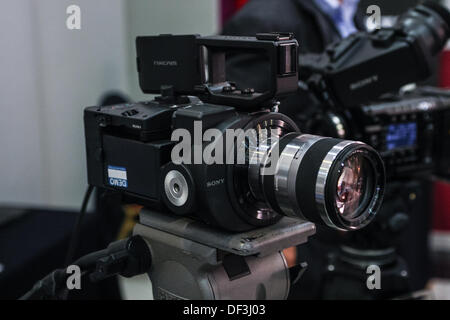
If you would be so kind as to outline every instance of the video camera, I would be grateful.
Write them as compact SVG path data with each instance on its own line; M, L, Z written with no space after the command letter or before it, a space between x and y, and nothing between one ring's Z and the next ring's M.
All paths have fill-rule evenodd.
M450 13L446 8L434 2L428 1L406 12L392 28L382 28L369 33L363 31L331 45L323 54L300 56L300 78L307 83L309 90L314 92L321 106L307 119L300 117L298 123L303 132L325 135L343 139L353 139L366 142L380 152L387 168L387 176L389 180L422 172L431 172L448 176L450 172L450 165L448 152L450 144L450 106L449 93L444 90L423 88L407 94L387 94L397 91L404 85L424 80L431 75L433 59L440 53L450 36Z
M291 34L267 33L251 37L214 36L210 37L165 35L136 38L137 62L141 89L146 93L161 93L153 101L119 105L90 107L84 110L89 185L121 192L125 201L142 204L153 210L198 218L211 225L230 231L245 231L274 224L285 215L324 224L339 230L354 230L364 227L373 219L382 201L385 180L383 162L376 151L364 143L301 134L291 118L277 112L277 99L296 91L298 83L297 62L297 43ZM227 81L225 69L227 54L238 51L255 53L264 56L270 67L270 88L264 92L256 92L251 88L237 88L233 82ZM180 144L179 138L184 132L189 134Z
M379 151L386 165L386 172L389 179L420 174L432 173L445 177L450 176L450 91L428 87L421 87L413 91L400 94L387 96L372 104L368 104L340 112L329 110L318 112L312 117L306 121L302 129L308 132L343 138L353 138L367 143Z

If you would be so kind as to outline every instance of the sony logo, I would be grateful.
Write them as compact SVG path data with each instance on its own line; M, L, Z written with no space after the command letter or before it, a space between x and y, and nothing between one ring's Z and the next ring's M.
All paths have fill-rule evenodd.
M166 61L160 60L156 60L152 62L155 64L153 65L158 66L178 66L178 62L176 61Z
M222 179L214 180L207 182L207 188L213 187L221 184L224 184L225 180L224 178L220 178Z
M349 85L351 90L356 90L371 84L375 82L378 82L378 75L374 75L359 81Z

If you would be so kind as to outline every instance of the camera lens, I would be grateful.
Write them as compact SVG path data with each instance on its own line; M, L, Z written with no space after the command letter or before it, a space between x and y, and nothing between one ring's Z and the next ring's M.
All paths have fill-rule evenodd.
M371 179L372 172L367 168L367 164L361 155L353 155L342 163L342 171L338 180L336 192L336 206L339 212L344 219L355 219L358 212L358 208L363 204L364 194L368 186L368 183Z
M384 192L385 180L384 166L380 156L374 149L363 143L305 134L301 134L293 121L280 114L269 113L255 118L242 130L246 133L248 129L257 128L244 143L238 145L240 150L246 150L247 159L244 164L229 166L229 179L234 182L229 184L229 193L232 197L232 203L237 213L251 225L262 226L274 223L284 215L323 224L339 230L357 230L369 224L377 213L381 205Z
M249 171L253 176L250 180L259 181L260 188L259 192L273 210L287 216L296 217L327 225L337 230L356 230L362 228L371 222L380 207L384 191L385 180L383 163L378 153L368 145L358 142L291 133L283 136L262 161L259 165L259 177L254 176L255 169ZM276 159L275 168L273 174L265 169L273 165L274 159ZM278 159L273 158L277 148L279 155Z

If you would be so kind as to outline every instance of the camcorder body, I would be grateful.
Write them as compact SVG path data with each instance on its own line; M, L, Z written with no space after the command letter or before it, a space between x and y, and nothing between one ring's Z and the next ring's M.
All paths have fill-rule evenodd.
M310 119L299 125L304 131L329 136L364 141L379 151L386 165L386 173L389 180L419 174L434 174L444 177L450 177L450 91L441 89L423 87L407 93L387 96L374 103L352 108L341 112L328 109L318 112Z
M125 202L141 204L153 210L199 219L207 224L234 232L250 230L277 223L284 215L323 224L339 230L355 230L366 226L375 216L383 198L385 178L383 161L375 150L364 143L302 134L292 119L277 112L278 99L295 92L298 86L297 43L291 34L268 33L250 37L215 36L211 37L162 35L136 38L137 62L141 89L146 93L161 94L152 101L119 105L87 107L84 114L89 185L120 192ZM268 63L270 71L270 85L267 91L257 92L252 88L240 88L226 79L226 59L230 52L249 52L263 56Z
M331 45L323 54L300 56L300 78L307 83L309 89L319 101L319 108L307 119L300 117L297 123L304 132L327 135L338 138L364 141L379 151L386 165L388 181L421 173L433 173L448 177L450 173L449 149L450 143L449 121L450 103L448 91L428 88L421 88L405 94L391 94L399 90L402 86L427 79L431 74L433 60L442 50L450 36L450 14L447 9L433 2L428 1L406 12L392 28L382 28L369 33L365 32L358 33Z

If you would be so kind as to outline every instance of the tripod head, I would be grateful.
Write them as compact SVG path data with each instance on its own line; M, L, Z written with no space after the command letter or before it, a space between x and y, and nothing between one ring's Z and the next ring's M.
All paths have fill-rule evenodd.
M153 264L148 273L153 289L154 299L208 299L258 299L286 299L292 283L297 282L308 265L304 263L289 270L282 250L305 243L309 237L315 233L315 227L313 223L290 218L284 218L276 224L244 233L234 233L212 228L202 222L168 215L153 211L145 210L140 215L140 223L134 228L134 234L143 237L147 242L152 253Z

